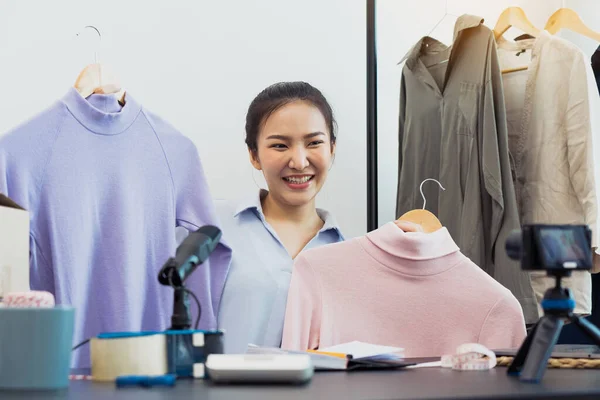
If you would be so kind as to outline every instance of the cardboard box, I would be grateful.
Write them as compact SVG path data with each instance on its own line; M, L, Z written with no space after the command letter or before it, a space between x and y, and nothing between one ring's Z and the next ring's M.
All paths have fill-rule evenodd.
M9 292L22 291L26 291L30 289L29 282L29 232L30 227L29 222L29 212L25 210L9 198L0 193L0 297Z

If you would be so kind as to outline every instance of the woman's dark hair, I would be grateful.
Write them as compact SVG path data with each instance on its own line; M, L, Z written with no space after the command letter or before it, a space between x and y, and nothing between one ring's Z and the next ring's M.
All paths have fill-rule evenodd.
M331 144L334 145L336 141L336 124L331 107L321 92L311 85L305 82L281 82L269 86L257 95L250 105L247 113L245 126L246 136L245 142L250 150L256 152L257 150L257 141L261 125L266 121L271 114L280 108L294 101L306 101L311 103L320 110L327 124L329 131Z

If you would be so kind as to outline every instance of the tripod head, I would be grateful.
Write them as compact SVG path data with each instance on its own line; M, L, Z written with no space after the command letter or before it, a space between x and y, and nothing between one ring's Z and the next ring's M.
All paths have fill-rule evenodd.
M544 312L544 315L553 316L560 318L568 319L572 314L576 304L574 298L570 289L565 287L561 286L561 279L565 276L570 276L570 271L562 270L548 272L549 275L554 277L556 281L555 287L547 289L541 302L541 306Z

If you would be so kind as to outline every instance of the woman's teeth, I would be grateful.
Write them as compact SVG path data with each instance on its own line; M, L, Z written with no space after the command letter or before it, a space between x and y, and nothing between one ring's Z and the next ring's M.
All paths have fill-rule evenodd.
M302 184L307 182L313 178L313 176L304 176L302 177L284 177L283 179L291 183L298 184Z

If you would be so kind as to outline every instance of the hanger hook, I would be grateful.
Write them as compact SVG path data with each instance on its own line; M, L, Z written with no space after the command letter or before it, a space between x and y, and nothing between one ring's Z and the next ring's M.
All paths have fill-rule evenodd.
M102 37L100 32L96 27L91 25L88 25L84 27L84 31L87 28L93 29L97 34L99 38L99 42L103 41L102 40ZM94 51L94 63L96 64L98 63L97 56L97 51ZM76 34L79 36L81 32Z
M444 9L444 13L440 20L437 22L431 30L426 36L429 37L435 30L444 20L449 14L448 11L448 0L445 1Z
M425 182L429 181L433 181L437 183L440 187L442 190L446 190L438 180L431 178L430 178L423 180L420 186L420 192L424 202L423 205L423 209L425 209L426 205L426 200L425 196L423 192L423 186Z
M88 25L84 27L84 29L89 28L93 29L94 30L95 30L98 35L100 40L102 39L101 33L100 32L96 27L91 25Z

